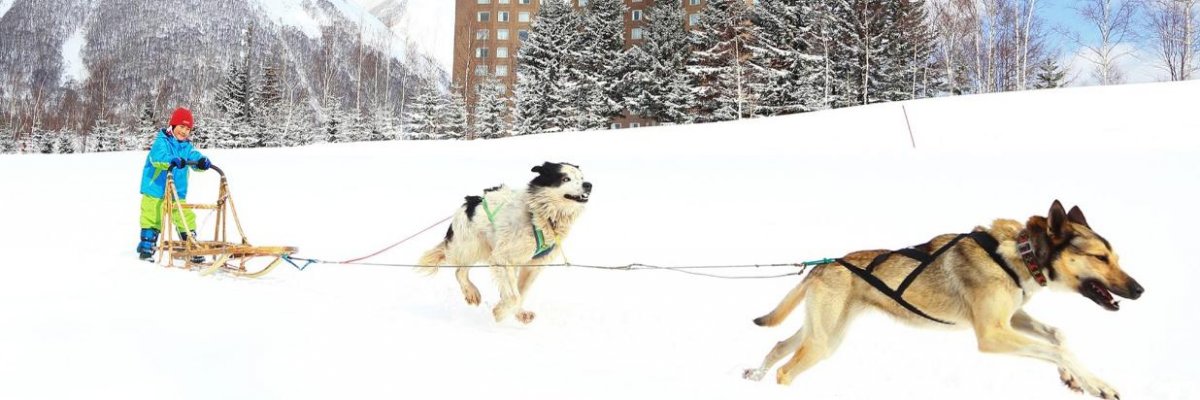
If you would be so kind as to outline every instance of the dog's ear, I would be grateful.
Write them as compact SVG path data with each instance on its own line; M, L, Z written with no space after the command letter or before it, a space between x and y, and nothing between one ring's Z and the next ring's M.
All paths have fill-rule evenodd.
M1088 224L1084 215L1080 208L1074 205L1067 215L1067 220L1078 224L1086 226L1090 228L1090 225Z
M1063 237L1066 233L1066 227L1067 215L1060 201L1055 200L1050 209L1047 219L1047 225L1048 233L1053 237Z
M552 167L554 164L550 162L545 162L539 166L535 166L531 169L531 173L532 172L540 174L554 170Z

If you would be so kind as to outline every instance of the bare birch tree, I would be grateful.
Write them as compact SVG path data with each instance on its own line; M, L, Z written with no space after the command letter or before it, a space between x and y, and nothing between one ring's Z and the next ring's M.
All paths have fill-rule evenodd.
M1135 2L1128 0L1082 0L1075 8L1076 12L1088 22L1098 35L1094 41L1085 40L1079 32L1066 32L1066 36L1082 47L1087 54L1085 59L1094 65L1091 74L1101 86L1124 83L1125 78L1124 73L1119 66L1119 61L1133 52L1133 47L1121 45L1135 39L1136 33L1133 23L1136 11Z
M1144 27L1150 36L1155 48L1157 60L1157 66L1167 72L1169 79L1173 81L1190 80L1200 67L1197 63L1196 54L1199 44L1197 21L1200 14L1200 0L1143 0Z

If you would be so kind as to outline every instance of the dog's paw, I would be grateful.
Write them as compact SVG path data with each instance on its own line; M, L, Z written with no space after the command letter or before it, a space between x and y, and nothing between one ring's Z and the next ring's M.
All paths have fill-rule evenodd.
M746 369L743 373L743 378L749 380L757 382L757 381L761 381L765 374L765 371L758 369Z
M502 302L494 307L493 308L493 312L494 318L496 322L500 322L507 318L509 314L506 305Z
M536 316L534 312L522 310L517 313L516 314L517 319L524 324L528 324L532 322Z
M464 298L468 305L477 306L481 304L481 297L480 293L476 287L472 286L471 287L463 289Z
M1082 393L1083 389L1078 379L1068 371L1066 369L1059 367L1060 378L1062 381L1069 389L1078 393Z
M1103 399L1119 399L1119 394L1116 390L1106 383L1096 378L1092 377L1084 380L1084 386L1087 393L1096 397Z

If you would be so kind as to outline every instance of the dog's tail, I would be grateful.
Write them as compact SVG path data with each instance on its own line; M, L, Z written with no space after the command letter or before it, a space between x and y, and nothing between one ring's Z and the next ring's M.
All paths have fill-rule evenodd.
M781 301L777 307L767 314L753 320L756 325L767 327L773 327L784 321L799 304L803 300L809 286L812 275L810 274L791 290Z
M448 241L442 241L435 247L425 252L420 259L418 264L421 266L415 270L419 273L428 276L435 275L440 265L444 263L446 259L446 251L448 247Z

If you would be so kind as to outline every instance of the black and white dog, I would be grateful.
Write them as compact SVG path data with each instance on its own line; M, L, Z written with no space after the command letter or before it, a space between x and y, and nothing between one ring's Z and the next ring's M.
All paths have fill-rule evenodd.
M482 196L468 196L465 203L456 213L443 241L423 255L419 262L427 274L434 274L440 265L457 266L456 276L468 305L478 305L481 301L480 291L469 279L469 266L479 263L489 264L499 287L501 300L493 309L495 320L499 322L514 314L523 323L530 323L535 317L534 313L523 309L523 299L533 281L544 268L539 267L558 257L560 250L558 244L564 240L589 199L593 184L585 181L580 168L572 164L547 162L531 169L537 175L523 192L503 186L486 189Z

